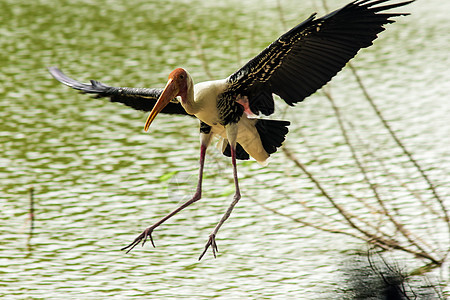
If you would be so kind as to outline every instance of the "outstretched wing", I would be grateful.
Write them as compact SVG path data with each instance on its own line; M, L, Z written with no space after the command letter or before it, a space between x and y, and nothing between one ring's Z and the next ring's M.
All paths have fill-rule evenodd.
M154 105L164 89L152 88L139 88L117 87L112 87L91 79L90 84L82 83L66 76L62 71L55 67L48 67L49 71L54 78L60 82L70 87L83 92L84 93L95 94L97 98L105 97L109 97L111 102L119 102L138 110L147 111L151 111ZM188 115L179 102L175 98L160 112L170 114L175 114Z
M405 15L405 13L379 13L387 10L409 4L415 0L398 3L375 6L390 1L388 0L357 0L321 18L316 19L315 14L283 35L227 79L230 85L226 93L229 99L234 99L238 96L247 96L250 109L255 114L262 113L270 116L274 111L273 93L279 95L287 104L292 105L303 100L331 80L360 49L370 46L380 32L384 30L383 25L395 22L389 18Z

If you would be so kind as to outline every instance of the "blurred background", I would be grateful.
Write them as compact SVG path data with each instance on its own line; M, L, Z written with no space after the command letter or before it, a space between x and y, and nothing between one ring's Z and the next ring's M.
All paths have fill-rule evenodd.
M450 58L450 2L443 0L418 1L398 10L412 15L396 19L370 48L362 50L352 62L353 71L346 67L326 88L289 110L281 100L277 105L278 113L272 117L291 120L285 151L277 151L266 168L251 160L237 164L243 197L217 237L219 255L215 260L209 252L201 262L197 261L211 231L232 199L234 191L230 161L212 146L208 149L203 199L164 224L153 235L157 248L139 246L129 254L119 251L148 226L193 194L197 176L199 149L198 122L191 118L158 115L148 134L143 132L146 114L104 99L92 99L56 82L45 68L56 65L70 76L83 82L95 79L112 86L163 87L170 72L177 67L187 68L196 82L227 77L281 35L316 11L321 15L344 5L349 1L335 0L165 1L85 0L55 1L49 0L27 1L5 0L0 2L0 256L0 296L9 299L103 299L107 298L192 299L341 299L347 285L346 274L355 251L377 251L358 230L347 225L332 202L361 219L360 228L373 227L405 248L383 253L407 273L430 268L425 277L445 291L448 278L449 227L443 208L449 206L450 134L449 118ZM391 135L354 77L354 70L393 132L420 166L428 181ZM384 203L397 221L389 220L379 203ZM33 199L34 220L29 216ZM418 257L417 253L428 253L430 257Z

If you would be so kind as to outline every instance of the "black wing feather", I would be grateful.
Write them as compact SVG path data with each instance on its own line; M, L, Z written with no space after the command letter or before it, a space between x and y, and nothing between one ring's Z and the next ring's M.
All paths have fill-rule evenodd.
M414 0L380 6L374 6L391 0L357 0L316 20L316 14L311 15L308 19L291 29L227 79L230 86L224 94L248 96L250 108L255 114L262 113L268 116L274 112L274 106L272 93L279 95L285 102L291 105L301 101L319 89L334 77L361 48L369 47L376 38L378 34L384 30L383 25L395 22L389 18L409 14L403 13L378 13L380 12L406 5L414 1ZM228 99L235 99L231 95Z
M109 97L111 102L120 102L137 110L146 111L151 111L154 105L164 89L154 88L139 88L117 87L112 87L95 80L91 80L89 84L79 82L65 75L62 71L55 67L48 67L50 74L58 81L74 89L79 90L84 93L95 94L95 98ZM175 114L188 115L179 102L175 98L160 112L168 114Z

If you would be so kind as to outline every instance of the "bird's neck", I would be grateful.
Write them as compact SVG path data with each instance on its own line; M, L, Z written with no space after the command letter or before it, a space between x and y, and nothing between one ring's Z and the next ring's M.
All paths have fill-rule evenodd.
M187 113L193 115L200 111L200 106L196 101L195 103L194 94L194 89L193 85L192 85L187 88L185 95L181 95L181 103Z

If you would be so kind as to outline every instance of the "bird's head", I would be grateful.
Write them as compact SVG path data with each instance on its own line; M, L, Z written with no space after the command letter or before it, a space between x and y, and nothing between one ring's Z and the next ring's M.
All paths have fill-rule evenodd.
M187 100L188 94L189 89L192 89L193 84L190 76L188 72L182 68L178 68L171 72L168 78L168 81L163 91L155 105L149 115L145 124L144 130L147 131L152 122L155 118L157 114L163 110L165 106L169 104L171 100L179 96L181 97L181 103L185 104Z

